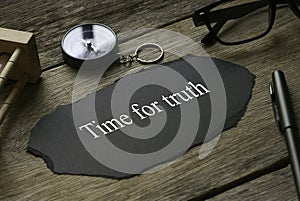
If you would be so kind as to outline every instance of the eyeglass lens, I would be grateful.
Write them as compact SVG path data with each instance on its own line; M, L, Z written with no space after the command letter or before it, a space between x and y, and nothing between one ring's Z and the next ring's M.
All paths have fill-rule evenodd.
M248 0L244 1L230 1L223 3L216 7L211 10L212 14L215 10L220 14L220 10L228 10L226 12L229 16L225 23L220 27L221 22L211 23L211 26L214 31L219 39L225 42L231 43L238 42L251 39L259 36L267 32L269 25L270 20L269 19L270 16L269 11L269 1L265 0L256 1L254 0Z

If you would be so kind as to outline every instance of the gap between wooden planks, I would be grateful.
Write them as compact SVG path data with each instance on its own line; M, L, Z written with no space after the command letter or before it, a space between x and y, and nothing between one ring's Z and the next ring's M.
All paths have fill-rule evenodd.
M224 132L217 146L207 158L199 161L198 156L199 147L194 148L180 158L169 167L155 173L143 175L119 181L97 177L58 175L52 173L41 159L36 158L25 151L31 129L40 118L54 110L58 105L71 102L72 85L76 72L72 69L64 65L43 73L42 80L39 86L27 86L17 105L13 108L1 130L0 142L1 148L0 185L1 193L0 198L40 200L40 198L55 199L91 199L123 200L127 199L140 200L149 200L174 199L183 200L198 197L214 189L220 188L225 185L274 164L278 161L284 160L287 156L284 140L277 130L274 121L267 89L271 72L281 67L286 73L294 102L297 116L300 117L300 93L297 89L300 83L299 76L299 53L300 41L292 37L299 34L298 21L288 14L280 13L275 26L270 35L262 39L243 46L233 47L227 47L216 45L206 50L213 56L245 66L257 76L256 83L248 109L245 115L236 127ZM201 31L193 26L190 18L176 23L166 28L178 31L200 42ZM99 88L109 85L121 77L138 69L138 65L130 68L110 69ZM143 36L127 43L137 44L148 36ZM184 48L184 41L182 44L174 43L179 48ZM172 60L173 56L166 56L165 61ZM291 185L290 179L287 186ZM287 34L284 30L290 30Z

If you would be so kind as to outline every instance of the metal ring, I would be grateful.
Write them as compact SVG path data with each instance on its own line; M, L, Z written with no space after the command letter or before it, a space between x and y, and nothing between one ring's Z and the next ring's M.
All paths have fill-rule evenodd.
M138 47L135 51L135 56L137 61L143 64L151 64L156 63L162 60L164 55L164 51L162 47L155 43L145 43ZM160 55L156 58L152 60L148 60L142 59L139 57L139 53L143 50L147 48L151 48L158 49L160 51Z

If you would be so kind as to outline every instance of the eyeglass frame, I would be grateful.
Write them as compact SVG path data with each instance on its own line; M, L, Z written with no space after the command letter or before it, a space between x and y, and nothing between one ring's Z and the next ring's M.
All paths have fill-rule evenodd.
M215 2L195 11L192 17L196 27L206 25L209 31L209 33L200 41L206 45L210 45L209 43L216 41L224 45L238 45L250 42L256 40L265 36L270 32L274 24L275 20L277 5L280 4L288 4L293 13L300 19L300 13L294 1L288 0L276 0L278 1L270 0L266 0L266 5L262 5L259 7L259 3L265 3L262 1L255 1L227 8L214 11L211 12L212 9L224 3L228 2L233 0L221 0L216 2ZM220 39L217 35L222 27L228 20L233 19L237 19L242 17L256 10L265 7L263 6L268 6L269 18L268 17L269 23L267 30L261 34L257 36L247 39L239 41L231 42L227 42ZM229 15L223 15L230 11L231 18ZM211 23L216 23L214 27L211 26ZM257 9L253 6L258 6ZM247 5L250 8L246 8ZM219 13L223 12L223 14ZM249 9L252 8L252 10Z

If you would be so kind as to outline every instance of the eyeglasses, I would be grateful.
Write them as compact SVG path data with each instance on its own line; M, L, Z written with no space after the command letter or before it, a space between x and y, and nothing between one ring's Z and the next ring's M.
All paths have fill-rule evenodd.
M268 34L272 28L275 18L277 5L288 5L295 15L300 19L300 0L249 0L220 0L196 11L193 15L193 20L196 27L206 25L209 31L209 33L200 41L206 45L211 45L216 41L224 45L236 45L246 43L260 38Z

